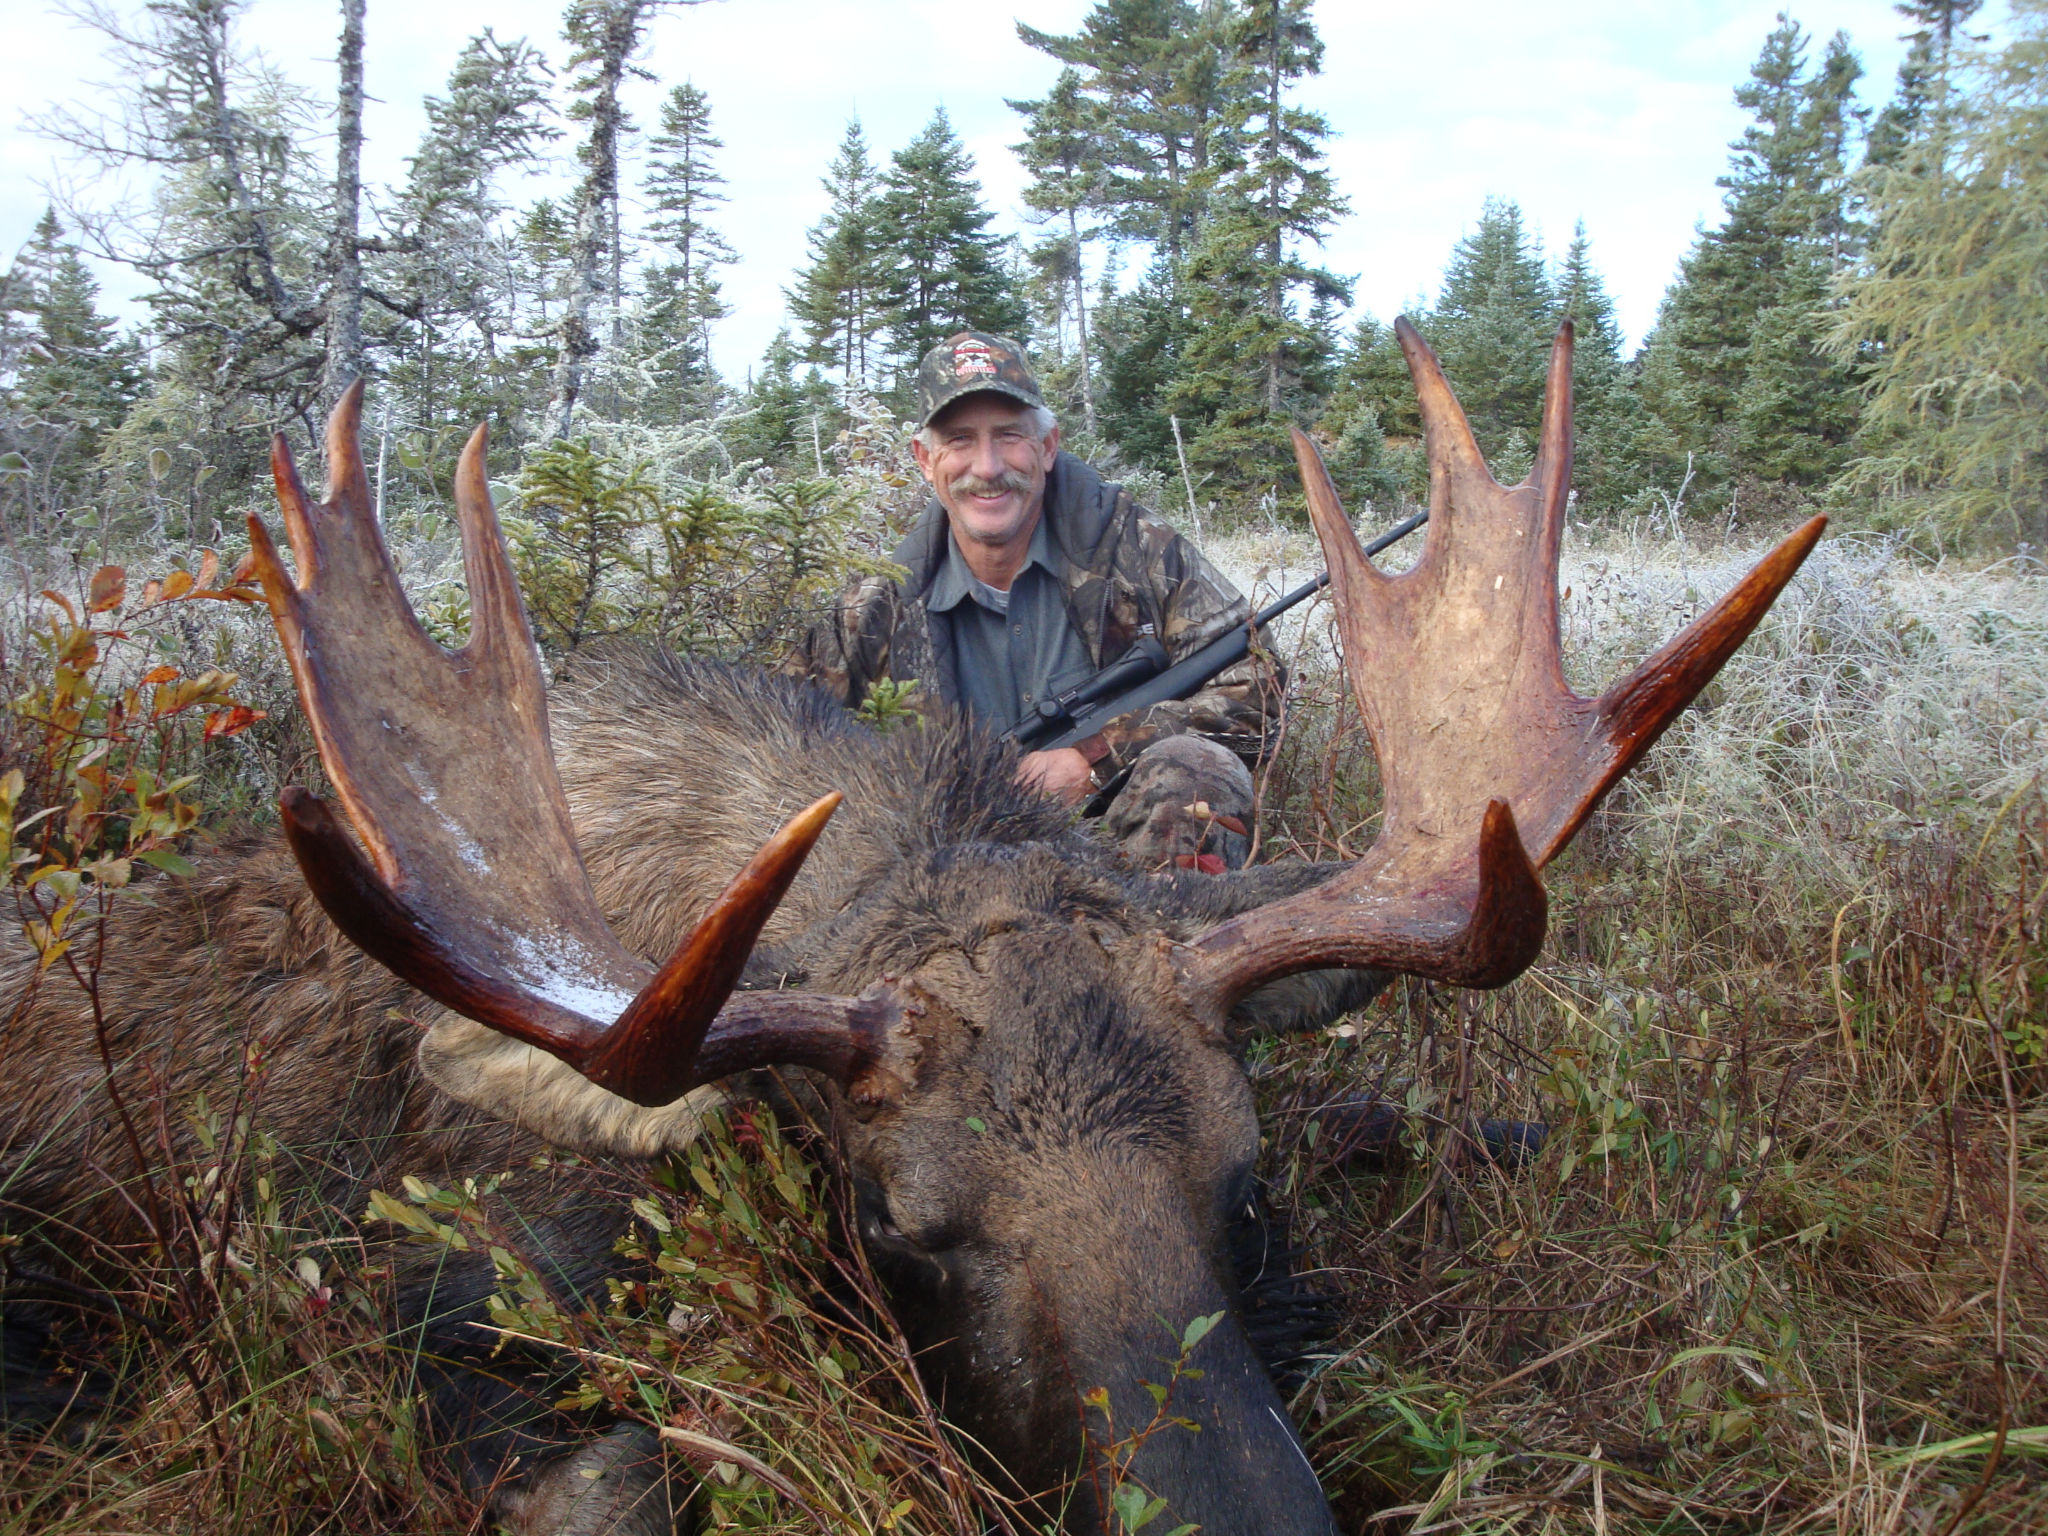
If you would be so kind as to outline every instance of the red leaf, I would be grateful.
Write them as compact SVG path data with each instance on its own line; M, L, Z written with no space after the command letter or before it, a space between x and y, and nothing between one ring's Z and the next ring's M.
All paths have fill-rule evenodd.
M140 681L145 685L151 685L165 683L177 680L181 675L179 667L162 665L149 670Z
M1197 871L1209 875L1219 875L1225 872L1226 867L1222 857L1212 853L1177 855L1174 862L1178 868Z
M241 732L256 722L267 717L266 712L252 709L248 706L238 704L229 709L216 711L209 714L203 730L203 740L207 742Z

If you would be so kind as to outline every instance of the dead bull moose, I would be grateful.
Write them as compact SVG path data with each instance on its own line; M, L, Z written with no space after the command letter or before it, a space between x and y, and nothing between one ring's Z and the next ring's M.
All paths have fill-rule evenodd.
M1540 449L1524 484L1497 485L1433 356L1405 321L1399 330L1427 425L1433 513L1420 563L1392 579L1366 561L1312 446L1295 434L1310 511L1327 555L1346 664L1385 780L1382 836L1354 864L1265 866L1227 877L1136 878L1055 808L1012 787L1010 750L958 723L878 736L806 687L648 652L577 670L549 702L486 490L481 430L464 453L455 486L473 611L472 639L451 656L415 622L369 510L353 391L332 420L328 499L310 503L279 440L276 474L298 578L251 519L261 577L350 834L322 800L297 790L283 798L285 834L323 919L274 845L223 860L130 923L105 994L122 1052L165 1052L174 1096L229 1080L252 1021L271 1054L264 1112L281 1143L324 1148L307 1185L348 1209L405 1171L459 1175L513 1166L538 1140L590 1152L645 1158L692 1134L690 1090L767 1066L802 1068L821 1094L857 1195L860 1234L949 1416L1076 1532L1107 1528L1081 1397L1106 1388L1119 1423L1145 1422L1172 1328L1220 1311L1173 1406L1202 1430L1152 1436L1127 1473L1207 1536L1334 1531L1326 1499L1238 1315L1228 1241L1249 1200L1259 1125L1233 1048L1245 1030L1310 1026L1365 998L1385 971L1497 988L1532 962L1546 929L1542 867L1756 624L1821 534L1818 518L1787 539L1718 605L1596 701L1571 694L1560 669L1556 572L1572 464L1569 327L1553 348ZM81 1011L49 987L0 1082L9 1202L117 1229L128 1220L103 1183L123 1155L99 1119L60 1113L95 1094L103 1071ZM525 1531L666 1528L618 1436L533 1469L499 1496L499 1515ZM601 1269L620 1220L574 1197L530 1227L558 1274ZM437 1337L455 1340L492 1285L443 1275ZM490 1424L499 1387L453 1374L438 1399ZM333 929L449 1013L435 1011L336 939ZM564 1512L574 1496L617 1522ZM510 1430L478 1445L531 1448ZM421 1010L435 1022L409 1062Z

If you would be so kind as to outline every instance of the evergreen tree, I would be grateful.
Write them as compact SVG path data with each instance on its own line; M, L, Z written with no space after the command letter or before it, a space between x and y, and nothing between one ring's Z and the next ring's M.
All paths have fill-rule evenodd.
M1584 223L1580 220L1555 279L1555 319L1571 319L1575 332L1573 374L1576 432L1574 483L1582 504L1596 511L1613 511L1633 501L1664 466L1660 460L1646 467L1640 456L1652 446L1644 438L1645 416L1623 353L1624 339L1602 276L1594 266Z
M1426 494L1426 478L1415 473L1421 466L1419 408L1393 329L1367 313L1358 320L1343 351L1330 400L1317 426L1328 468L1349 509L1358 514L1366 502L1388 502L1405 495L1418 500ZM1407 439L1397 447L1392 439Z
M1831 345L1837 359L1875 358L1855 484L1883 492L1908 514L1936 517L1951 528L2017 540L2048 541L2048 306L2042 303L2043 273L2048 273L2048 27L2048 0L2015 0L2009 42L1996 52L1960 52L1955 66L1973 88L1952 92L1946 133L1925 133L1879 176L1871 204L1876 232L1865 268L1850 279Z
M578 96L568 115L590 126L576 154L583 171L574 196L574 236L565 300L557 328L556 355L546 433L550 441L566 439L583 390L585 371L601 347L593 312L601 297L608 297L616 313L622 295L625 242L620 211L620 164L623 142L634 126L621 101L621 88L628 77L648 78L630 63L652 14L665 0L570 0L564 19L564 36L571 46L572 88Z
M802 358L786 328L778 331L758 367L751 374L739 401L741 413L727 440L736 461L758 459L800 478L816 474L823 446L837 435L840 416L832 391L815 366L800 378L798 371Z
M725 201L724 178L712 165L712 153L724 145L712 132L708 94L688 82L675 86L661 108L661 131L650 140L650 164L644 185L657 216L648 231L676 256L666 271L649 275L650 288L660 288L659 302L650 291L650 308L658 309L678 340L671 365L685 391L699 388L709 380L709 326L731 312L721 298L715 269L737 259L729 244L705 221L710 205Z
M1097 331L1101 388L1099 407L1102 434L1132 460L1169 472L1177 462L1170 410L1164 405L1165 391L1180 369L1182 351L1193 326L1177 300L1177 283L1170 259L1163 251L1156 254L1141 280L1125 293L1114 290L1113 273L1106 273L1097 301Z
M1213 199L1200 239L1184 270L1181 293L1186 315L1177 364L1161 395L1165 408L1193 429L1187 457L1227 495L1253 494L1278 488L1287 497L1293 460L1287 428L1292 415L1315 416L1327 391L1335 341L1326 328L1286 304L1277 317L1269 307L1274 266L1268 259L1271 222L1264 210L1232 191ZM1290 263L1286 274L1292 281L1316 283L1315 297L1346 296L1337 278ZM1327 317L1328 306L1317 306L1315 317Z
M968 327L1013 336L1023 331L1026 317L1018 287L1004 261L1008 240L986 232L994 214L984 208L972 161L941 107L924 130L892 158L876 208L891 349L902 366L913 370L924 353L948 335Z
M1457 391L1481 448L1490 460L1503 455L1517 461L1528 456L1538 433L1548 353L1557 318L1556 300L1539 241L1527 231L1518 204L1488 197L1476 228L1455 247L1437 304L1424 328ZM1504 463L1495 465L1497 475L1512 481Z
M1558 319L1571 319L1575 328L1574 378L1577 385L1595 384L1613 376L1621 370L1623 341L1612 299L1606 292L1604 280L1591 262L1590 245L1582 219L1574 225L1573 238L1555 282L1555 309Z
M1829 283L1854 253L1857 233L1847 213L1846 147L1857 116L1852 90L1860 68L1842 36L1834 37L1817 72L1806 72L1807 37L1796 23L1782 15L1736 98L1756 119L1732 147L1721 228L1698 238L1660 312L1656 345L1661 367L1645 398L1680 442L1695 450L1710 483L1741 474L1812 485L1842 461L1854 415L1855 377L1819 353Z
M811 260L784 294L792 312L803 326L808 343L806 359L838 368L848 391L868 388L882 357L876 343L887 323L888 250L879 210L881 178L869 155L864 133L858 120L851 121L823 184L830 200L825 217L806 234Z
M1058 36L1018 23L1021 40L1078 71L1081 94L1100 108L1103 185L1101 200L1116 234L1154 245L1167 255L1170 271L1191 249L1210 188L1212 159L1227 128L1223 118L1229 68L1225 34L1229 7L1217 0L1098 0L1072 36Z
M1327 354L1329 337L1312 327L1305 337L1290 308L1296 289L1306 286L1320 302L1343 294L1344 285L1325 271L1302 264L1291 250L1302 242L1318 244L1332 223L1349 211L1322 163L1330 127L1322 115L1288 104L1285 93L1294 82L1320 72L1323 46L1310 18L1311 0L1249 0L1228 31L1237 65L1227 118L1237 161L1222 183L1234 206L1250 218L1257 241L1259 308L1267 323L1258 350L1267 413L1280 412L1286 396L1298 393L1304 380L1299 351Z
M1196 425L1188 457L1226 492L1243 493L1284 484L1291 478L1287 420L1317 415L1329 390L1336 343L1330 318L1336 301L1349 299L1343 280L1303 260L1301 248L1316 242L1345 208L1321 162L1328 126L1321 116L1289 104L1289 87L1319 69L1322 47L1309 16L1309 0L1249 0L1224 26L1232 64L1226 79L1224 156L1197 241L1182 271L1181 295L1190 323L1181 364L1165 394L1165 406Z
M1080 73L1070 67L1062 71L1052 90L1043 101L1007 103L1027 117L1027 140L1013 147L1033 180L1024 193L1026 204L1044 220L1059 220L1066 228L1038 245L1031 254L1055 298L1055 314L1073 313L1079 357L1077 375L1084 429L1092 436L1097 426L1090 348L1085 247L1102 232L1092 216L1103 204L1107 171L1103 158L1104 124L1101 109L1083 96Z
M530 392L535 374L527 360L501 354L501 342L526 327L505 281L506 253L496 228L506 210L494 187L499 174L528 162L560 133L550 122L545 60L522 41L504 43L487 30L466 44L450 74L446 94L425 99L428 124L386 219L392 236L368 263L368 290L386 318L369 339L388 355L387 378L397 396L399 422L428 436L495 413L515 418L543 402ZM550 203L529 216L552 228L546 240L559 262L567 257L570 234Z
M1912 145L1929 138L1946 138L1947 108L1958 38L1968 39L1963 27L1981 8L1982 0L1902 0L1893 7L1903 18L1919 24L1904 36L1911 46L1898 71L1894 97L1872 124L1866 147L1865 164L1875 167L1895 165Z
M98 286L76 247L66 241L54 210L46 210L29 242L2 283L10 344L0 376L0 426L7 450L21 454L31 496L45 505L61 504L81 492L109 432L118 427L144 388L139 348L116 334L116 322L98 312ZM26 531L37 532L33 518Z
M150 280L160 404L178 401L177 435L193 449L178 458L177 477L205 470L223 484L241 484L258 468L263 430L293 420L315 434L328 308L324 290L332 272L332 184L320 175L303 147L312 138L311 109L303 97L248 66L234 32L244 0L160 0L132 22L98 7L87 19L108 38L123 82L101 115L54 112L39 126L106 170L141 171L153 180L152 206L141 220L120 220L74 207L71 223L88 245L121 259Z

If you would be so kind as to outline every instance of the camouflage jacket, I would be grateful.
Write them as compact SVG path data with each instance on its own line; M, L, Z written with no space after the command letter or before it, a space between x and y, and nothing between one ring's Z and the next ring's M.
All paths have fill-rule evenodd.
M1098 668L1121 657L1142 634L1155 633L1174 662L1247 621L1250 606L1225 577L1173 529L1119 486L1106 483L1087 463L1062 452L1047 479L1044 517L1060 563L1067 611ZM958 702L948 613L929 613L923 601L944 559L949 531L944 511L934 495L892 558L908 572L900 581L872 575L848 588L831 614L811 627L786 658L783 671L818 682L850 708L860 705L878 680L917 681L949 703ZM1186 700L1163 702L1114 722L1083 747L1105 780L1162 737L1191 732L1215 739L1254 765L1275 739L1285 674L1256 647L1250 656Z

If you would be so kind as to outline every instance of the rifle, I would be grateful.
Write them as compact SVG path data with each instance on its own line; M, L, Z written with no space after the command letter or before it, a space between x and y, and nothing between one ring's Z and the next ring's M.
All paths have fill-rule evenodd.
M1055 698L1044 700L1008 734L1026 751L1053 750L1075 745L1116 719L1159 702L1187 698L1248 654L1254 634L1329 584L1327 571L1254 613L1248 621L1170 666L1163 646L1152 636L1142 637L1124 656L1079 686ZM1364 554L1375 555L1427 523L1429 514L1425 509L1366 544Z

